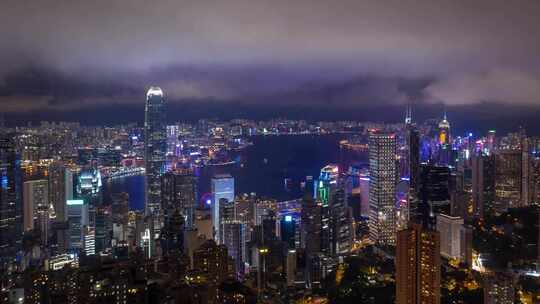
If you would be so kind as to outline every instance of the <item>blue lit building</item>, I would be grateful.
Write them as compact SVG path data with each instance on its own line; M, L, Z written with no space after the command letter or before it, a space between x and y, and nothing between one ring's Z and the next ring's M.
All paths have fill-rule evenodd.
M296 226L296 219L291 215L284 215L280 221L280 230L281 240L286 243L287 243L289 249L293 249L297 246L295 246Z
M214 229L214 235L219 243L220 229L220 201L225 200L228 202L234 202L235 196L234 178L228 174L220 174L213 177L211 181L212 203L212 221Z
M20 161L13 138L8 137L0 137L0 221L3 225L0 225L0 270L4 270L20 248L22 240L23 217L22 200L22 177L20 169Z

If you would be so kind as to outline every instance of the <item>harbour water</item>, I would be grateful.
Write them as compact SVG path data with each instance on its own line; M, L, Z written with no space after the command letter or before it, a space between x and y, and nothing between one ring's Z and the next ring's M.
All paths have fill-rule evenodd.
M293 199L303 196L300 184L308 176L317 177L321 168L329 163L337 163L340 159L339 141L344 138L344 135L333 134L335 135L298 135L276 136L260 136L252 138L254 144L236 153L233 157L237 160L234 164L222 166L210 166L197 170L199 197L205 197L210 191L210 181L212 176L219 173L228 173L235 177L235 188L237 194L254 192L258 195L281 200ZM111 193L126 192L130 195L130 208L134 210L144 210L145 193L144 188L145 179L144 175L135 175L115 179L104 183L104 200L110 200Z

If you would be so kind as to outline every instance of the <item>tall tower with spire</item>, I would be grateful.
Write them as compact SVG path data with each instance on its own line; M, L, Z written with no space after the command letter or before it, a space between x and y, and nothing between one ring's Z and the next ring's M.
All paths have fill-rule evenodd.
M410 103L408 105L407 103L405 119L405 124L408 125L412 124L412 107Z
M447 118L447 115L446 110L444 110L443 119L438 125L439 129L439 144L443 145L447 145L450 144L450 124Z

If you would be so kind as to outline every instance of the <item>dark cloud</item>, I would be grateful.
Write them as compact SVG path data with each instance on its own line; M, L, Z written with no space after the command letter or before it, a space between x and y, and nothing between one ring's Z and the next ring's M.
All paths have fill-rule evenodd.
M415 1L299 0L295 1L277 0L180 1L112 0L78 1L56 0L30 1L4 0L0 11L2 46L0 50L0 103L5 111L26 111L30 109L65 110L117 103L139 103L144 96L144 88L154 83L162 86L172 101L188 99L275 103L324 103L342 105L378 103L400 103L412 100L459 105L484 102L540 104L540 39L537 32L540 27L540 2L535 0L513 2L498 0Z

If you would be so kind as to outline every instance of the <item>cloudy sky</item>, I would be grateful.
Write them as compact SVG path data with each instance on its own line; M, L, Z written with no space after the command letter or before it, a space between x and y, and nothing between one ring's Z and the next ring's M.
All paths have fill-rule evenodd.
M47 0L35 1L3 0L0 12L2 44L0 48L0 111L7 113L63 112L84 109L95 109L111 105L140 105L144 100L144 91L150 84L163 87L169 103L180 105L186 101L240 103L270 106L321 105L359 107L377 104L401 105L407 102L464 106L486 103L540 107L540 1L458 0L447 1L287 0L197 0L189 1L107 0L81 1Z

